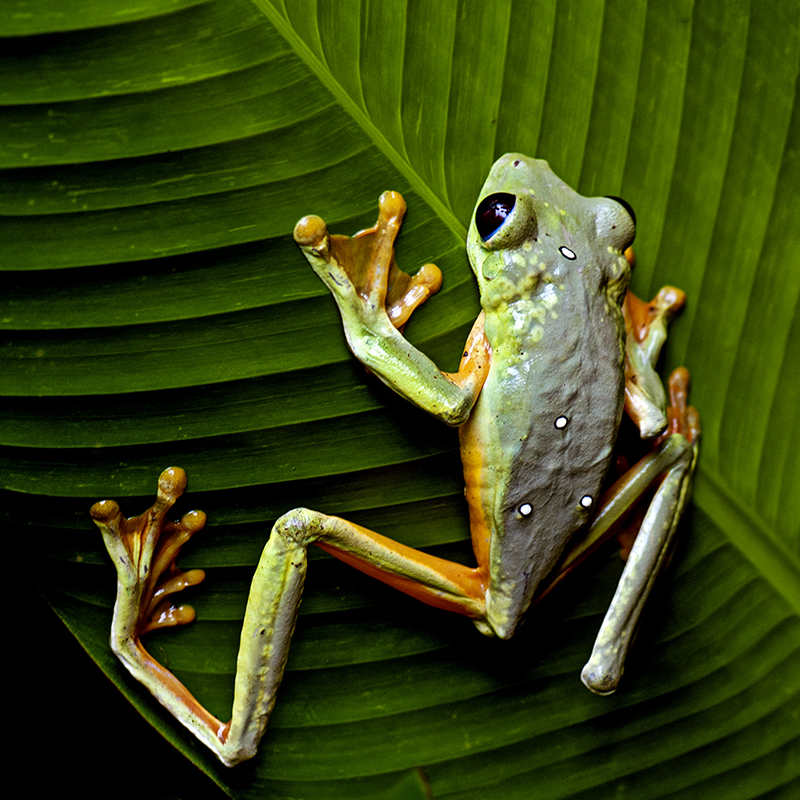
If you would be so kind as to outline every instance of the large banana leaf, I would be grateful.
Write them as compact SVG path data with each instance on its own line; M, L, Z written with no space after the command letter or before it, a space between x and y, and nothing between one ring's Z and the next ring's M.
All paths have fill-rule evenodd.
M799 781L800 602L798 464L800 238L798 190L800 11L796 0L634 0L501 1L209 0L18 0L0 5L0 193L2 486L6 536L20 541L23 552L4 567L9 581L23 568L102 670L165 737L233 796L283 798L391 797L414 767L423 767L438 798L789 798ZM275 517L299 504L346 516L405 542L457 559L471 558L455 435L402 403L351 362L333 303L292 242L292 224L305 213L323 214L333 232L350 233L373 222L381 190L401 190L410 205L397 256L407 270L432 260L445 272L445 288L411 321L406 334L445 368L454 368L478 303L462 243L474 199L493 158L510 149L540 156L581 193L622 195L636 208L639 224L634 289L643 296L670 282L687 290L689 305L672 329L664 367L688 366L705 433L694 498L672 570L659 587L619 694L601 699L583 690L577 678L622 566L611 551L540 605L512 643L486 641L468 622L419 606L320 554L313 561L286 677L270 728L255 761L231 771L220 766L127 677L106 646L116 578L86 513L93 500L115 496L134 514L150 504L159 470L176 463L189 472L188 506L203 508L211 521L180 562L208 569L206 585L191 592L199 620L185 629L153 635L149 646L217 716L229 715L238 632L252 569ZM119 753L120 784L134 783L138 759ZM72 735L68 727L41 725L49 741ZM52 696L31 705L52 711Z

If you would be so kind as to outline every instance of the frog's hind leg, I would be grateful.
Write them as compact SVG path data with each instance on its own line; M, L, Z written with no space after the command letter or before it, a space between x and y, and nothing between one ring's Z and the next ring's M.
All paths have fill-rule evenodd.
M689 376L682 367L673 373L669 382L671 401L668 430L658 445L623 477L615 483L602 499L601 508L591 527L588 539L596 538L611 528L656 480L663 477L649 506L629 556L615 594L597 637L591 657L582 671L581 679L589 689L599 694L610 694L616 689L623 672L626 655L634 637L643 606L670 551L676 529L687 502L699 447L700 428L697 412L686 404Z
M237 668L233 716L226 745L230 750L229 759L247 757L253 754L266 727L286 660L306 573L308 545L314 543L363 572L431 605L477 619L484 618L484 589L480 571L425 554L342 519L302 508L287 513L276 522L259 562L252 584L243 626Z
M184 607L175 609L165 598L170 594L202 580L202 572L179 573L173 562L182 544L206 522L202 512L189 512L179 524L166 521L166 514L186 486L184 471L174 468L161 475L157 502L147 513L127 521L114 501L103 501L94 505L92 515L102 533L118 574L118 590L112 626L112 648L126 667L173 715L229 767L254 756L267 725L283 674L306 574L308 546L314 543L356 568L428 604L481 621L485 619L485 588L481 571L423 553L344 520L305 509L292 510L277 521L262 554L253 579L244 618L237 664L232 719L225 724L208 712L171 673L151 657L140 643L140 636L155 627L192 621L194 614Z

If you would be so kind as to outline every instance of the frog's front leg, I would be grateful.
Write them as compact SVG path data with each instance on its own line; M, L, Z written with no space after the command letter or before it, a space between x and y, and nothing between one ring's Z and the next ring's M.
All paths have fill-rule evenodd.
M667 337L667 325L685 303L686 297L683 291L671 286L664 286L650 302L645 302L629 291L626 296L623 306L626 331L625 378L625 411L639 429L642 438L650 438L661 433L667 425L666 402L662 381L655 368L662 347Z
M428 263L413 277L401 272L395 263L394 244L406 207L403 197L395 192L384 192L379 201L379 217L375 226L352 237L330 235L323 220L315 216L303 217L295 228L294 237L312 267L331 292L339 308L349 348L359 360L391 388L417 405L450 425L460 425L467 419L488 373L490 348L483 331L483 315L479 317L471 333L458 374L444 373L402 336L400 330L414 310L440 287L442 275L436 266Z

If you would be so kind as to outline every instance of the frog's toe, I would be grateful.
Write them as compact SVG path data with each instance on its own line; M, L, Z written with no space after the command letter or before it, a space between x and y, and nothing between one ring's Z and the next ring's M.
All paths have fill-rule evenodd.
M402 219L406 211L407 206L405 201L401 194L395 191L384 191L379 199L379 209L380 217L388 221L398 224Z
M327 235L327 226L323 219L314 215L308 215L299 220L294 229L293 235L296 243L302 247L318 248Z
M93 520L100 526L107 526L120 517L121 511L117 502L112 500L105 500L94 503L90 510L90 514Z
M184 492L187 484L187 479L185 471L179 467L169 467L160 474L158 482L158 497L172 506Z
M581 679L585 686L595 694L603 696L613 694L617 689L621 675L618 674L613 670L604 669L590 661L584 668L581 674Z
M438 291L442 284L442 272L436 265L428 263L422 266L412 278L398 271L392 286L387 295L387 312L392 323L396 328L400 328L407 322L414 310L427 300L430 296Z
M669 320L685 305L686 299L686 295L684 291L672 286L663 286L651 303L657 313L662 314Z
M700 437L700 426L699 415L696 409L688 404L688 395L690 383L690 373L685 367L679 367L672 372L668 381L670 400L670 405L668 409L669 423L668 434L680 434L696 447Z

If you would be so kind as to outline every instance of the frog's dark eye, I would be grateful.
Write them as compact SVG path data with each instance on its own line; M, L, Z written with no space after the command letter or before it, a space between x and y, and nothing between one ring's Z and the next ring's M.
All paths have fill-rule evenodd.
M516 196L508 193L494 193L483 199L476 210L475 221L477 231L483 241L487 241L503 224L513 211L516 204Z
M629 215L633 221L634 225L636 225L636 216L634 211L630 204L622 198L615 196L607 196L607 199L611 199L621 205L626 211Z

